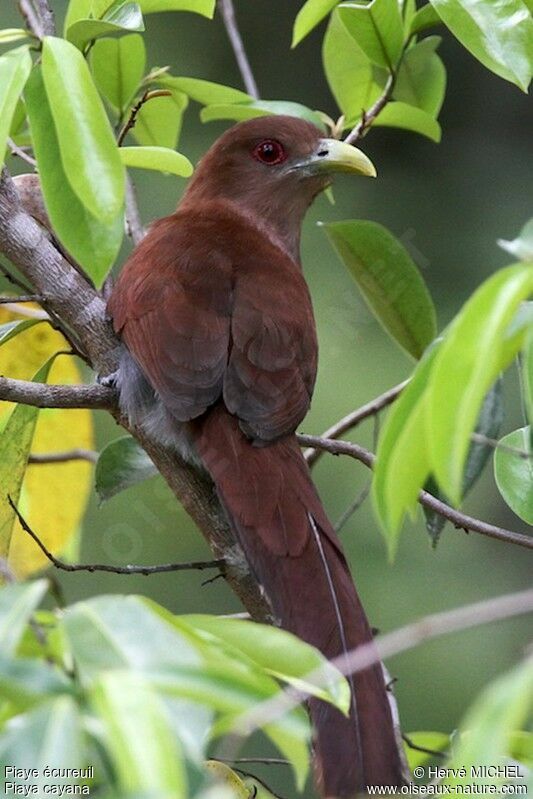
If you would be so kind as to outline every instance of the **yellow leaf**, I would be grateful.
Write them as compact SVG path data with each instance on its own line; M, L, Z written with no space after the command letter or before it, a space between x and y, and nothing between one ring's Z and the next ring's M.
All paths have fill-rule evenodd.
M85 461L78 460L55 464L33 464L28 466L22 487L20 509L24 517L50 550L57 555L64 551L77 531L86 509L91 487L92 465ZM63 336L47 324L39 324L23 332L0 347L0 374L14 378L28 380L52 354L70 348ZM87 410L42 409L39 414L32 446L32 453L50 453L76 448L93 449L92 414ZM47 566L48 561L16 521L8 561L10 566L18 577L25 577ZM84 382L74 357L65 355L56 357L50 372L49 382L71 384ZM13 408L12 403L0 403L0 431ZM19 318L10 310L0 307L0 324Z

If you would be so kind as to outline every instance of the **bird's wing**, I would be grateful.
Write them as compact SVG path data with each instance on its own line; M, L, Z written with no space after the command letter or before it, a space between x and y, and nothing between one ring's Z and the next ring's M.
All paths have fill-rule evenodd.
M316 376L317 350L314 319L308 289L298 266L284 253L275 247L257 246L244 267L239 268L235 283L231 328L232 345L228 367L224 379L224 400L229 410L241 420L241 427L248 436L264 441L271 441L294 431L308 410Z
M108 305L115 328L167 409L179 421L187 421L200 415L220 397L228 358L231 292L231 269L223 257L210 255L203 231L190 231L173 216L155 224L130 258L119 278ZM204 252L198 252L198 242L204 242Z
M155 224L124 267L108 305L116 329L166 407L178 421L187 421L199 416L222 396L229 411L238 417L247 436L269 442L295 430L309 408L316 373L317 347L310 295L299 268L286 253L238 219L220 214L188 214L174 215Z

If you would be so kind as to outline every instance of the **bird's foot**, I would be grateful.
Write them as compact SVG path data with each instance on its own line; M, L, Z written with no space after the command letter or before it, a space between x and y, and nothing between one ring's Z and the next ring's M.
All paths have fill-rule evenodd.
M118 371L116 371L107 375L101 375L99 373L96 377L96 382L100 385L110 388L117 388Z

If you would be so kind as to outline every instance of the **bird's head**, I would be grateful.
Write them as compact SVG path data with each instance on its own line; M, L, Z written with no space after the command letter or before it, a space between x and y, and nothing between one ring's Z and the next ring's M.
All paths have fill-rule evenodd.
M358 149L344 142L324 137L322 132L313 124L295 117L273 115L253 119L237 124L224 133L212 146L199 164L187 191L185 202L195 203L213 200L223 200L238 205L239 209L267 225L293 254L298 247L300 228L304 214L316 195L328 186L337 171L375 177L376 171L370 159Z

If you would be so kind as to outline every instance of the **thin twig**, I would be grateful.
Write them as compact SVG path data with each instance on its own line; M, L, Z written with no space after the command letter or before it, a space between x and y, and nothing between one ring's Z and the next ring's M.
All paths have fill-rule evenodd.
M414 743L410 737L406 734L402 734L402 739L410 749L426 754L441 758L445 757L445 753L442 751L434 750Z
M237 23L233 4L232 0L219 0L219 5L226 30L229 39L236 59L243 82L247 93L255 99L259 99L260 95L257 86Z
M118 146L121 146L127 134L135 125L139 113L144 104L153 98L171 96L172 94L169 90L161 89L155 90L147 90L130 110L128 118L121 129L117 137L117 142Z
M505 444L497 440L475 432L470 436L475 443L481 444L494 449L498 449L525 460L533 459L533 452L528 452L519 448Z
M206 561L195 561L166 564L161 564L153 566L113 566L106 564L72 564L66 563L55 557L47 548L41 540L28 524L9 495L7 499L10 506L15 513L23 529L35 542L47 558L56 568L69 572L87 571L91 573L98 571L126 575L138 574L147 575L189 570L202 570L216 568L220 568L225 565L225 560L221 559Z
M29 303L34 302L38 303L42 302L44 298L40 295L36 294L26 294L28 295L10 296L0 296L0 305L10 304L14 304Z
M126 194L125 198L126 212L126 223L127 233L132 240L133 244L137 246L144 237L145 233L140 216L133 182L128 173L126 181Z
M417 647L425 642L442 636L485 624L533 612L533 588L523 591L493 598L447 611L429 615L387 634L380 636L342 656L336 658L331 662L343 675L354 675L383 660ZM309 694L290 686L280 694L255 706L252 710L243 714L236 725L237 734L248 736L256 729L274 721L306 700ZM325 687L331 677L322 666L303 677L304 681L317 687Z
M0 376L0 400L20 403L41 408L73 408L112 409L116 407L116 393L114 389L100 384L86 385L60 385L37 383L9 378Z
M372 124L383 109L388 103L391 98L394 88L396 80L396 71L392 71L389 75L382 94L380 96L368 111L363 111L361 119L355 126L345 139L346 143L354 144L365 135Z
M488 523L460 512L425 491L420 491L418 498L419 503L431 509L451 522L458 529L462 529L468 532L475 532L507 543L511 543L529 549L533 549L533 537L505 529ZM375 461L375 455L360 445L349 442L304 435L297 435L298 440L301 446L307 446L321 449L335 455L346 455L355 459L372 469Z
M28 464L37 465L69 462L79 460L87 461L92 463L96 463L99 456L98 452L91 450L80 448L76 448L66 451L42 453L33 453L29 455Z
M35 168L37 165L37 161L20 147L16 143L10 136L7 140L7 145L12 155L16 156L20 158L30 165Z
M392 403L399 395L409 381L406 380L401 383L393 387L364 405L348 414L321 434L320 438L327 439L335 439L352 429L366 419L377 414L383 409ZM310 448L305 451L304 456L309 466L312 467L322 455L323 451L319 449Z
M370 493L372 485L372 479L370 478L367 484L351 504L344 512L334 526L334 530L338 533L352 516L356 513L363 504ZM377 412L373 418L374 423L373 440L373 449L376 450L378 444L380 427L379 415Z
M371 488L371 481L363 488L359 494L346 509L334 525L335 532L339 533L347 522L361 507L369 495Z

